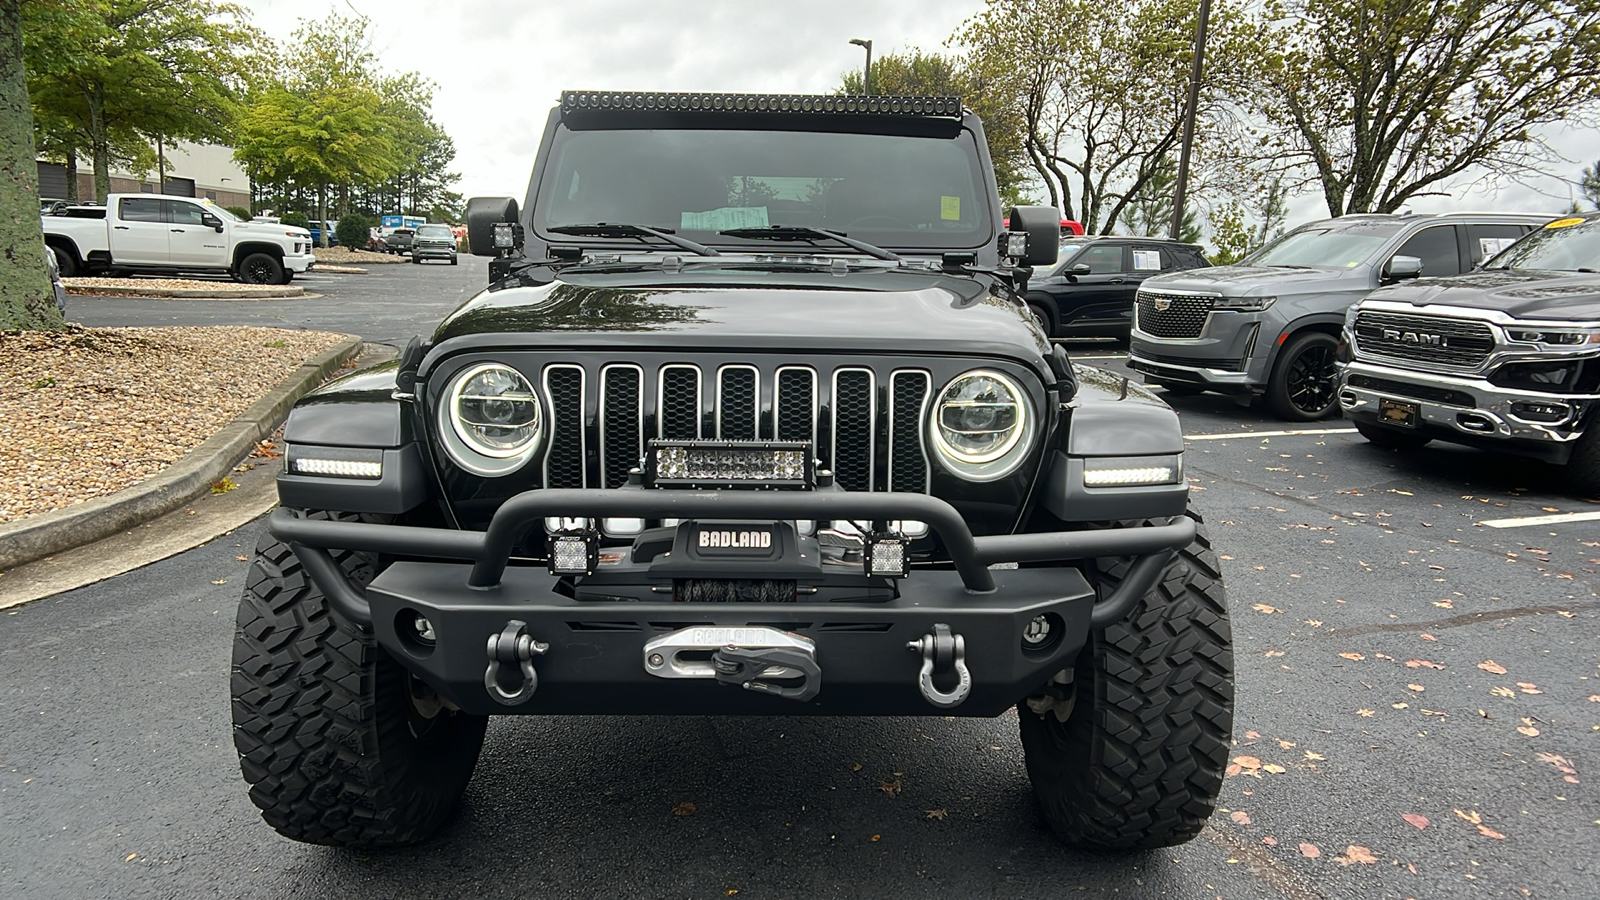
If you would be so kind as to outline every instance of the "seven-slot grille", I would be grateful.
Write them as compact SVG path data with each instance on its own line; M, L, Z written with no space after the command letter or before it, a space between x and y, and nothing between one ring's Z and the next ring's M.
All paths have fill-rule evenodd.
M1366 310L1358 313L1354 328L1357 351L1450 367L1474 368L1483 363L1495 346L1494 334L1486 323L1471 320Z
M1141 290L1136 295L1137 328L1144 333L1163 338L1198 338L1213 306L1213 297L1198 295L1159 294Z
M930 473L923 427L933 385L930 373L921 369L859 366L819 369L803 365L760 366L738 363L716 367L670 362L653 368L631 363L604 364L597 372L569 362L544 366L540 375L551 425L543 468L547 487L621 486L641 460L651 438L811 441L823 468L833 469L838 484L848 490L927 491ZM584 397L599 405L592 418L593 434L585 424ZM598 462L592 473L585 460L592 455Z

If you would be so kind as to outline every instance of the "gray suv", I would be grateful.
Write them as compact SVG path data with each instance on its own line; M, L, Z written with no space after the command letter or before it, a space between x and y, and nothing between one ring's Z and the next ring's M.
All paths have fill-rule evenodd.
M1148 278L1137 292L1129 362L1150 383L1176 393L1221 392L1249 399L1263 394L1269 409L1280 418L1298 422L1319 419L1337 410L1335 355L1346 309L1375 288L1421 275L1448 276L1468 271L1551 217L1538 215L1457 213L1433 215L1366 214L1308 223L1279 237L1234 266L1192 270Z

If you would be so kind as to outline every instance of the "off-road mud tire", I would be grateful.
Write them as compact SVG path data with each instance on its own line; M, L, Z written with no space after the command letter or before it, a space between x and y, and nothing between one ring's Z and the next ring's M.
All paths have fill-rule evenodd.
M1195 541L1170 564L1157 583L1123 621L1090 636L1073 672L1071 711L1062 722L1054 709L1040 716L1025 702L1018 706L1026 765L1042 818L1064 844L1098 850L1148 849L1180 844L1196 836L1214 811L1227 761L1233 713L1233 659L1226 599L1217 560L1203 526ZM1126 573L1130 559L1100 560L1089 572L1102 592L1115 587Z
M1428 436L1406 432L1354 420L1354 426L1360 435L1372 444L1385 449L1400 451L1419 450L1432 441Z
M251 565L239 610L232 669L232 702L235 743L250 796L268 824L285 836L303 842L350 847L393 847L425 840L452 816L475 766L488 719L428 705L433 717L418 713L412 691L425 690L371 638L334 613L287 546L264 534ZM353 581L364 586L384 565L371 553L337 552L334 557ZM316 517L357 518L348 514L318 513Z

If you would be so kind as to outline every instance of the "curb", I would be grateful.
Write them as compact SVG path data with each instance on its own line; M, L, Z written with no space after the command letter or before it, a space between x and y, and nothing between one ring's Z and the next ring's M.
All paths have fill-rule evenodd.
M345 341L309 360L226 426L157 475L110 495L0 526L0 571L102 539L184 505L209 490L211 485L226 476L255 446L273 432L297 400L322 383L344 363L360 354L363 343L359 337L347 336Z
M280 287L261 290L249 290L166 289L152 288L85 287L66 285L66 293L71 296L145 297L183 299L265 299L296 298L306 295L303 287Z
M364 275L369 273L367 269L346 265L320 264L315 267L314 271L319 273L342 274Z

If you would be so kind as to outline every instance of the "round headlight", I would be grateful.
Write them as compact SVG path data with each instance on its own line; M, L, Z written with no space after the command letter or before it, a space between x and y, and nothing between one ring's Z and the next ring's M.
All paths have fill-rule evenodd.
M450 428L441 430L445 446L454 460L476 474L500 475L520 467L536 447L542 424L542 406L528 381L516 370L502 364L486 363L467 368L451 380L442 400L442 413L448 417Z
M1026 455L1032 426L1027 397L1016 383L1001 373L988 370L975 370L960 375L947 384L932 407L932 419L929 424L932 444L946 467L968 480L985 481L1000 478L1012 471Z

